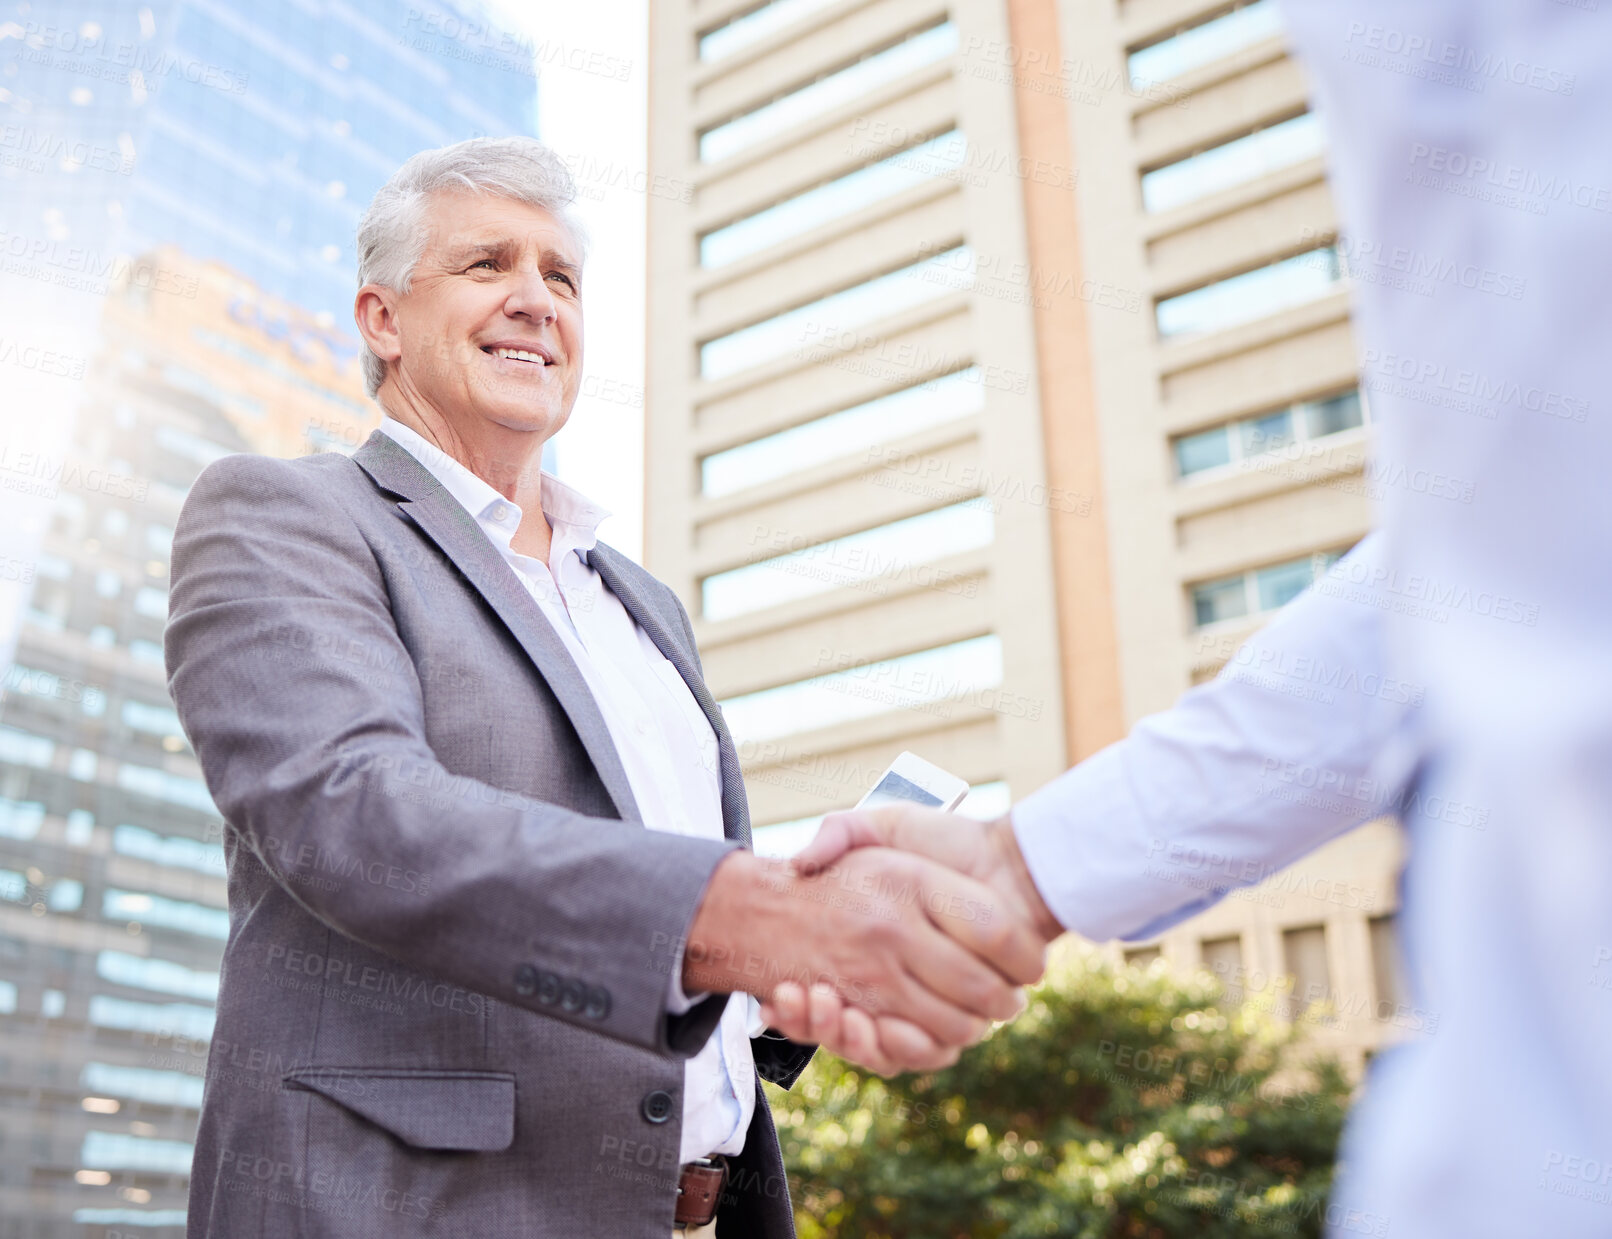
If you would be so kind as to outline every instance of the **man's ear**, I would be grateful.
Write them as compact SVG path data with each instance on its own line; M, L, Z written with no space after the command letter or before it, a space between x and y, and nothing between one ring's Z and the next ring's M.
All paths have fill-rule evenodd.
M395 362L401 359L402 349L396 314L397 291L382 285L370 283L361 287L356 295L354 306L354 320L365 342L373 353L385 362Z

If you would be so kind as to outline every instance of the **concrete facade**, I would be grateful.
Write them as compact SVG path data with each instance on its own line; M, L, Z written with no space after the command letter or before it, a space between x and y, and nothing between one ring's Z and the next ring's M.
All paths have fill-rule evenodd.
M710 679L740 738L759 839L801 837L817 814L853 803L895 753L908 748L983 787L974 810L996 812L1217 672L1264 617L1370 527L1369 410L1359 400L1342 245L1301 69L1286 53L1270 5L1177 0L656 0L651 10L650 239L646 563L686 599ZM1354 1057L1430 1018L1403 1005L1390 947L1400 853L1396 827L1379 821L1129 955L1213 972L1290 1013L1319 996L1334 1012L1309 1011L1320 1038ZM972 641L996 660L972 678L930 674ZM910 403L953 400L967 382L974 399L914 419ZM944 525L960 504L975 526Z

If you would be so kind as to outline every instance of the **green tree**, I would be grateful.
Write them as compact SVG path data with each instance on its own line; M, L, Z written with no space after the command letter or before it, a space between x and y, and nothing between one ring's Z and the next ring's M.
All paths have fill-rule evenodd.
M1213 980L1172 978L1159 964L1148 971L1113 967L1091 951L1070 953L1032 996L1027 1012L966 1053L951 1070L884 1081L821 1053L791 1093L771 1092L803 1239L1027 1239L1030 1235L1075 1239L1220 1239L1321 1234L1339 1134L1350 1096L1350 1081L1334 1059L1306 1049L1300 1031L1249 1005L1230 1010Z

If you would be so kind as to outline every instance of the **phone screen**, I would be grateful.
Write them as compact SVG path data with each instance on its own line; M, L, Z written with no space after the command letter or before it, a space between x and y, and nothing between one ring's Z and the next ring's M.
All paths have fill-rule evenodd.
M886 771L882 779L866 796L859 807L867 807L896 802L910 802L929 807L942 805L942 799L893 771Z

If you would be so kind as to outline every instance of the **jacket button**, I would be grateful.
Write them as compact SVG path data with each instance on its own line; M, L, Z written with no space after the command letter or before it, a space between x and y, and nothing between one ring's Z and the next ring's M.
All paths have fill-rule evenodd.
M673 1100L670 1094L662 1090L656 1090L649 1093L644 1097L641 1108L644 1118L654 1124L663 1124L672 1116Z
M560 1005L562 1010L569 1013L577 1013L583 1009L586 998L586 986L578 979L572 978L565 981L561 994Z
M543 971L538 974L537 983L537 998L540 1004L552 1007L560 998L561 982L559 977L551 972Z
M538 982L537 970L529 964L522 964L515 970L514 987L517 994L523 996L529 996L536 990Z
M595 1020L602 1020L608 1016L612 1003L610 991L601 987L591 987L588 991L584 1014L587 1018Z

